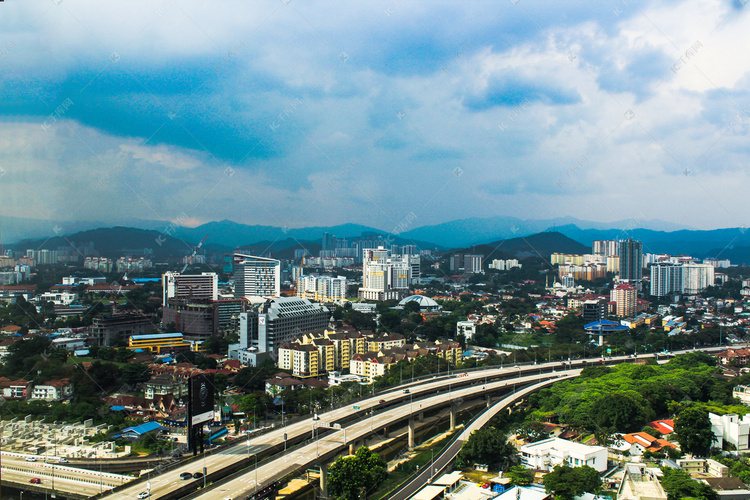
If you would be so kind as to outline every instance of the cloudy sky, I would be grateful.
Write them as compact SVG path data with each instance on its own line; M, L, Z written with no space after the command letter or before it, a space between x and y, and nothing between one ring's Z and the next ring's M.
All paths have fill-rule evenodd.
M188 1L8 0L0 4L0 215L45 219L118 221L135 218L196 224L225 218L245 223L295 227L356 222L390 230L474 216L513 216L531 220L569 215L588 220L661 219L699 228L744 226L750 209L748 159L750 120L750 9L745 0L640 1L634 0L499 0L476 2L391 0L360 2L297 0Z

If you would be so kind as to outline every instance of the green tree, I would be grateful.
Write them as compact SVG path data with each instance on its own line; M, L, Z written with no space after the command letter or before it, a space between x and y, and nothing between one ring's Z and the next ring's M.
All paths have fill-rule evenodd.
M695 480L690 477L689 473L683 470L662 467L663 475L661 479L661 483L664 489L668 494L668 500L677 500L687 498L695 498L701 500L716 500L719 498L717 493L708 485Z
M501 430L494 428L482 428L473 432L463 446L458 456L458 461L461 467L477 463L486 464L494 469L501 470L507 469L508 465L516 463L518 458L517 451L511 444L507 442L507 436Z
M516 465L511 467L504 475L510 479L510 484L516 486L527 486L531 485L534 479L534 473L530 470L520 465Z
M340 458L330 466L328 477L328 487L331 494L338 500L353 500L367 497L367 494L372 492L386 480L388 475L386 462L378 454L373 452L367 447L360 447L354 455Z
M545 430L543 423L535 420L524 422L518 430L517 435L528 442L535 442L545 439L550 435Z
M708 456L713 442L715 440L707 410L703 408L695 406L688 406L681 411L675 419L675 431L678 441L683 452L690 453L700 456Z
M576 496L581 495L587 492L597 494L601 491L602 485L600 477L598 472L590 466L572 467L565 465L556 465L553 470L544 476L543 480L547 493L552 492L557 500L572 500Z
M137 384L147 382L151 376L151 371L148 365L144 363L127 363L122 369L122 378L124 383L132 387L136 387Z

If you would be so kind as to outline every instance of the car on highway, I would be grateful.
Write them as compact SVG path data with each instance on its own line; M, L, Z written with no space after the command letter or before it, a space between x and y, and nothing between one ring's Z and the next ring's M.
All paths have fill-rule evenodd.
M410 394L410 390L408 389L404 389L403 392L403 394Z
M25 458L25 460L28 462L35 462L38 460L35 457L30 456Z
M149 497L149 491L141 491L137 496L138 499L144 499Z
M387 403L386 402L386 400L382 399L380 401L379 399L379 404Z
M57 463L62 464L66 464L70 462L68 460L64 458L60 458Z
M193 473L193 479L198 479L203 477L203 473L199 472L197 472Z
M184 472L180 474L180 478L183 480L187 480L192 479L193 475L192 473L188 472Z
M31 478L29 481L30 483L35 484L41 484L41 479L39 478Z

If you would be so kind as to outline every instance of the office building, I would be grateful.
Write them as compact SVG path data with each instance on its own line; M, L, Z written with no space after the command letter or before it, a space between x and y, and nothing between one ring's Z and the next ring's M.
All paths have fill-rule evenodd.
M182 333L163 333L159 334L133 335L128 338L128 349L136 351L145 351L156 354L160 354L166 352L178 352L191 350L193 343L185 341Z
M391 299L400 299L409 288L412 281L411 275L412 269L411 255L391 255L389 250L385 250L382 246L375 249L367 249L363 251L363 285L359 290L359 297L368 300L381 301Z
M295 297L281 297L264 301L256 308L240 315L240 329L239 333L241 349L253 347L260 352L277 351L282 344L287 343L307 332L324 329L328 324L330 316L329 310L323 305L313 303L306 299Z
M217 300L218 296L218 277L216 273L203 273L199 275L185 275L178 273L168 272L162 275L163 298L162 305L165 306L169 298Z
M643 243L630 238L619 242L619 255L620 259L619 274L619 281L632 284L639 289L642 281L643 257Z
M336 248L336 237L330 233L326 232L322 238L322 246L321 251L334 251Z
M234 257L235 298L245 297L252 302L259 302L264 299L280 297L280 260L236 253Z
M603 299L595 299L585 300L582 305L583 312L583 316L585 323L593 322L605 319L607 311L608 300L601 298Z
M92 335L97 345L101 347L110 347L115 340L125 342L131 335L142 335L151 333L156 327L150 318L139 314L115 314L107 316L95 316L92 321L91 329Z

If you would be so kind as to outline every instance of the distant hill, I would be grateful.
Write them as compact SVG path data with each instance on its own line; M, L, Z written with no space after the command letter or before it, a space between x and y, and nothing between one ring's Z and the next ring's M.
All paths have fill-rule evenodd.
M97 252L103 257L116 258L125 255L141 256L150 255L156 259L175 258L187 255L192 251L192 244L174 237L155 230L147 230L123 227L112 227L84 231L66 236L59 236L41 240L26 240L9 247L21 251L31 248L38 250L44 249L55 250L60 248L85 247L92 243Z
M211 222L194 228L178 227L173 234L177 237L190 241L200 241L206 234L210 235L207 241L216 242L232 248L290 239L298 241L321 242L323 234L327 232L339 238L357 238L364 234L377 235L387 235L387 232L371 227L355 224L346 224L334 226L321 226L301 228L284 228L280 227L243 224L228 220ZM394 245L415 244L423 248L435 248L440 246L428 241L415 241L408 237L398 236L392 237Z
M550 231L527 236L496 241L489 244L484 244L460 249L452 250L451 253L470 253L484 255L484 261L489 262L494 259L540 257L548 262L552 253L557 252L582 254L590 251L588 247L558 232Z
M624 228L633 226L633 221L626 220L604 223L580 220L572 217L563 217L551 219L533 220L525 220L513 217L491 217L487 218L473 217L427 226L422 226L403 233L403 237L434 242L447 247L465 247L482 244L490 244L498 240L535 234L545 231L559 231L559 227L567 227L571 226L579 228L606 230L612 228ZM679 225L658 220L638 221L638 226L654 230L671 231L687 228Z
M750 230L742 228L731 228L711 230L682 230L669 232L644 229L633 229L626 231L612 229L608 230L582 229L574 225L570 225L555 228L560 232L573 239L589 245L593 240L604 239L617 239L631 237L644 243L644 252L651 253L685 254L700 258L713 257L728 258L735 263L750 262Z

